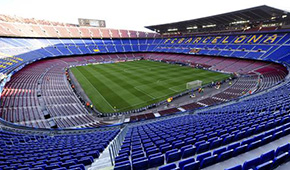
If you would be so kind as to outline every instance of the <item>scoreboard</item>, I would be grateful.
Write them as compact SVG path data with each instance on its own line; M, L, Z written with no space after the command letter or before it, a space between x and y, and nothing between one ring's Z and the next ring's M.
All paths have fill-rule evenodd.
M78 21L80 26L86 26L101 27L106 27L106 24L105 20L89 19L79 18Z

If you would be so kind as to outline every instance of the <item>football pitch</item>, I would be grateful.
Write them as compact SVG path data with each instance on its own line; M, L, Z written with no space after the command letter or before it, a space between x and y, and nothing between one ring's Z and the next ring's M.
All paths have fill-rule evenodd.
M225 79L229 77L229 75L198 69L182 66L158 62L140 60L142 61L136 61L124 62L109 64L104 64L81 66L71 68L72 72L92 102L96 109L104 113L108 113L126 111L143 107L166 99L181 92L186 90L186 83L196 80L201 80L203 84L207 84L211 82Z

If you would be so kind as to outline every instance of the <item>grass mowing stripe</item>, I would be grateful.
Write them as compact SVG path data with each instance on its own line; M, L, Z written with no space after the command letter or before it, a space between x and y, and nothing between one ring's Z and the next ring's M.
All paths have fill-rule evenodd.
M95 88L95 90L107 104L109 106L113 109L114 109L112 106L103 96L92 83L88 80L86 76L81 73L83 72L80 72L78 68L74 69L79 72L82 76L93 88L94 90Z
M101 94L111 105L112 106L116 106L116 103L126 103L123 105L128 105L125 100L119 97L117 93L116 95L113 90L106 85L106 84L95 77L88 71L86 67L82 67L78 68L83 70L81 71L86 74L85 75L91 79L91 83L96 87ZM103 102L99 103L99 101L93 100L96 101L92 103L98 107L100 111L105 112L114 112L115 108L113 110L112 107L106 107L106 105L102 105ZM94 97L94 94L89 94L89 95ZM86 93L89 93L85 90L87 89L84 89ZM108 96L112 95L111 97ZM113 99L112 97L113 96Z
M152 83L155 79L164 77L164 75L156 73L156 72L151 73L146 75L142 73L143 74L139 74L141 73L140 71L138 72L135 71L134 73L127 73L126 75L127 77L131 77L131 80L128 80L132 83L130 84L134 83L132 81L136 82L137 80L141 86L146 86L147 84L152 84ZM152 91L156 90L155 91L157 92L161 90L162 89L164 89L164 86L159 85L155 84L157 85L153 86L150 85L150 88L153 88ZM137 84L135 87L138 86ZM122 70L119 71L122 72ZM109 65L108 67L110 67ZM147 71L148 73L148 70Z
M186 89L186 83L195 80L202 80L204 85L216 80L221 80L230 76L219 73L198 69L197 69L164 63L149 61L134 61L132 62L128 62L109 64L96 65L82 66L82 74L96 87L100 93L112 106L116 106L119 110L117 111L125 111L142 107L165 99L173 95L180 93ZM93 99L88 95L91 100L95 100L98 105L96 105L97 109L103 112L114 112L114 110L106 104L100 105L99 103L105 103L101 97L97 98L93 95ZM89 82L83 81L85 84ZM86 93L88 92L84 89Z
M142 91L142 89L139 89L138 86L135 86L134 88L139 91L147 95L153 99L155 99L155 97L151 95L146 93L147 92Z
M126 102L128 101L122 98L119 94L115 93L116 92L118 88L117 87L119 86L117 86L113 88L112 85L113 84L105 84L100 78L106 79L104 78L106 78L109 80L111 80L107 78L108 77L104 77L96 76L95 74L91 74L91 73L89 69L91 67L86 67L85 69L87 73L91 75L93 77L93 81L98 87L98 88L102 89L102 95L110 104L118 109L119 108L118 106L122 104L124 105L128 105L130 104ZM110 97L111 95L115 98ZM95 71L93 70L91 70L91 71ZM95 72L91 72L93 73ZM111 81L110 83L112 83Z
M142 92L132 89L135 87L133 86L128 82L124 81L121 80L123 79L120 79L126 75L118 74L116 75L112 74L107 70L102 69L100 70L95 70L103 73L106 73L107 76L111 78L109 79L113 81L110 83L114 83L118 84L119 90L123 90L128 92L128 95L135 95L133 96L129 96L132 97L138 98L142 101L150 100L149 99L149 98L144 96L144 95L148 96ZM124 83L117 83L119 82L123 82ZM95 69L97 68L92 68Z

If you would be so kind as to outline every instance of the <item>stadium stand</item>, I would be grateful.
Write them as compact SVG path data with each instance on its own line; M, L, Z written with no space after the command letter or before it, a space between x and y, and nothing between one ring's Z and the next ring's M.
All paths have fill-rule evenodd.
M170 163L175 162L174 166L178 165L181 170L186 164L195 169L204 168L250 151L267 144L289 134L288 108L287 104L289 97L288 93L289 83L278 88L271 93L269 93L231 105L213 110L201 112L196 115L188 115L136 126L132 126L128 131L118 156L115 160L116 165L115 169L118 169L128 162L133 169L138 169L140 165L145 167L150 168L166 164L162 169L172 165ZM255 168L268 160L263 160L264 162L255 161L255 164L248 165L244 163L243 167ZM282 162L276 159L269 164L277 166ZM283 98L282 103L277 104L280 98ZM282 153L276 150L276 157ZM194 161L197 165L191 165ZM274 160L274 152L273 157L269 160ZM286 157L281 159L285 161ZM189 157L195 158L185 159ZM283 149L287 152L289 150Z
M14 132L10 132L6 130L0 130L1 142L1 158L0 165L1 169L56 169L61 167L71 169L84 169L93 162L93 160L99 157L101 152L106 148L111 140L116 136L119 131L117 128L109 131L100 131L77 134L59 135L51 136L43 134L25 134Z
M289 79L290 47L290 36L288 28L288 12L265 6L257 7L196 20L147 27L158 33L90 27L79 27L78 25L4 15L0 15L0 76L1 80L0 127L0 169L100 169L104 166L111 169L121 170L150 169L259 169L282 169L289 164L290 110L290 83ZM236 74L238 78L232 85L216 94L197 101L155 112L147 111L140 114L129 115L107 114L111 116L104 119L91 114L85 107L69 82L65 70L70 66L122 61L143 59L173 63L185 63L191 66L216 71ZM217 21L217 29L205 27L200 30L188 30L186 24L204 23ZM261 23L250 25L232 23L242 16L246 16L248 20L263 21L263 26ZM177 32L168 33L168 28L180 26ZM112 125L111 120L118 119L117 124ZM129 117L129 123L124 123L125 117ZM229 28L229 23L237 26ZM222 16L224 21L219 20Z
M135 38L158 37L159 34L139 31L127 30L119 30L111 29L103 28L105 29L100 29L93 27L80 27L77 25L43 20L39 20L32 18L24 18L16 16L0 15L0 24L1 22L0 31L0 35L6 36L27 37L65 37L69 38L73 37L76 38L80 37L87 38L120 38L118 37L127 38Z

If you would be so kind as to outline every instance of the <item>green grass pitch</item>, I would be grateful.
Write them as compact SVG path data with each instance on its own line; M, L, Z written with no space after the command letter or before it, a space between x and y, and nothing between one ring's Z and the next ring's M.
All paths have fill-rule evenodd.
M71 70L90 99L98 110L104 113L108 113L126 111L143 107L166 99L185 90L186 90L186 83L191 81L198 80L204 81L203 84L207 84L211 82L228 78L229 75L204 70L158 62L141 60L141 61L122 62L111 64L104 64L81 66L71 68Z

